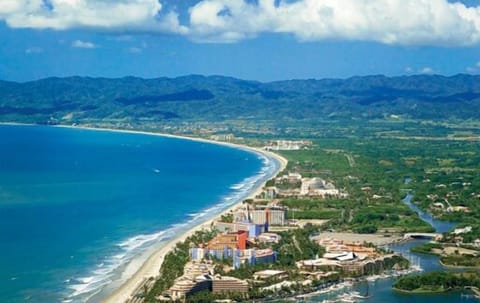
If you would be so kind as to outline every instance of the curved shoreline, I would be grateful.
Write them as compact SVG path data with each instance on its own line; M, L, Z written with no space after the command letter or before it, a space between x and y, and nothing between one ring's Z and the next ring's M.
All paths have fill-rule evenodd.
M112 292L105 298L101 298L101 302L112 303L124 302L130 299L134 295L136 291L147 279L158 276L164 258L178 243L183 241L197 231L210 227L213 221L217 219L223 214L233 210L243 203L245 199L253 198L259 194L267 181L286 168L288 161L283 157L272 152L248 146L199 138L151 132L144 131L128 130L105 128L100 128L81 126L57 125L53 125L49 127L52 127L79 129L95 131L114 132L133 134L138 134L188 140L210 144L215 144L243 150L249 152L265 157L274 161L276 161L275 170L272 175L265 179L251 190L247 197L243 198L219 213L192 227L185 232L170 240L169 240L151 254L135 272L132 276L128 277L125 282ZM35 124L0 123L6 125L25 125L36 126ZM112 283L119 282L121 281L113 281ZM103 292L104 288L99 292Z
M419 289L411 290L406 290L393 287L392 286L392 290L402 293L407 294L413 294L411 295L419 294L437 294L450 292L455 290L454 289L450 289L434 290L417 290Z
M0 125L25 126L40 126L95 131L124 133L125 134L137 134L170 138L193 141L210 144L214 144L242 150L263 157L275 162L273 166L275 170L272 173L256 184L245 196L223 210L206 218L202 221L164 242L160 242L143 252L138 257L144 256L143 261L139 267L129 266L135 258L125 264L124 268L120 273L120 277L90 296L86 302L95 302L122 303L130 299L136 292L141 285L149 278L158 276L164 258L177 244L196 232L205 228L210 228L212 222L217 219L222 215L233 210L243 203L244 200L252 198L259 194L267 181L285 169L288 162L285 158L275 153L258 148L243 145L200 138L136 130L128 130L109 128L100 128L87 126L55 125L42 125L25 123L5 122L0 122Z
M446 264L442 262L440 257L439 256L439 261L440 265L441 265L445 268L450 269L456 269L473 270L480 270L480 266L462 266L452 265ZM440 255L436 255L438 256Z

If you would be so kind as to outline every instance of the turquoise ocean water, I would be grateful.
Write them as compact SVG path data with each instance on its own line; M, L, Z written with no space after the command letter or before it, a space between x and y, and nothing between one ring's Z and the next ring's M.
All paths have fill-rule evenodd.
M246 196L251 189L273 175L279 164L275 161L251 152L218 145L173 138L136 134L36 126L0 126L0 302L82 302L96 294L113 281L117 281L127 263L137 258L150 247L157 245L226 208Z

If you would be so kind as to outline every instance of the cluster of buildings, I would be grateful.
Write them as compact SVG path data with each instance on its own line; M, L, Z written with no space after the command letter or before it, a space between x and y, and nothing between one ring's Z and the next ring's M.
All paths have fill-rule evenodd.
M211 240L196 247L189 247L190 261L184 269L184 275L177 279L172 287L162 296L157 299L165 301L181 299L201 291L209 291L215 293L225 292L248 293L248 282L231 277L215 275L213 260L231 260L233 269L239 268L244 264L253 265L263 263L274 263L277 259L277 253L270 248L260 249L257 244L264 243L278 243L281 238L278 234L267 232L270 225L285 225L286 217L286 208L273 205L252 206L248 204L234 213L234 222L215 222L214 227L219 233ZM271 275L275 273L267 272L257 274L256 279L261 279L266 275Z
M214 273L214 265L210 262L196 262L192 261L187 263L184 269L184 274L176 280L173 286L163 294L156 298L160 301L166 301L170 302L185 299L186 297L202 291L207 291L215 293L247 293L249 289L248 282L233 277L216 275Z
M358 242L347 242L343 240L328 238L318 240L319 245L325 247L326 251L323 257L334 259L337 255L339 259L340 257L346 255L354 256L359 259L374 258L380 255L377 251L375 247L368 247Z
M272 141L269 141L265 147L263 148L266 150L272 150L276 151L283 150L298 150L302 149L307 148L312 145L312 141L306 140L293 141L291 140L276 140Z
M457 245L460 244L465 244L470 245L477 249L480 248L480 238L475 239L470 242L472 243L464 243L464 236L469 233L474 232L474 230L472 226L465 226L467 227L460 228L456 228L451 232L452 238L452 239Z
M453 230L452 234L457 235L468 233L472 231L472 226L467 226L463 228L458 228L454 229L454 232Z
M215 134L217 135L212 135L209 137L211 140L220 141L225 141L229 142L234 140L235 138L234 134Z
M217 259L219 260L232 259L234 269L240 268L243 264L248 264L252 265L264 263L274 263L277 259L277 253L271 249L260 249L256 248L240 249L226 247L222 249L198 248L191 248L189 252L191 260L201 262L199 261Z
M333 197L340 198L348 196L346 193L344 193L337 189L333 183L317 177L311 178L304 178L300 173L291 173L275 178L275 183L278 187L274 186L265 188L264 193L265 198L287 197L292 196L296 197L300 196L321 197L319 198Z
M266 205L258 205L252 206L248 204L240 208L235 212L234 217L234 222L252 223L258 225L263 225L262 233L268 231L268 226L273 226L275 225L282 226L286 224L287 212L287 208L283 206L276 205L276 204L271 203Z
M367 247L359 243L347 243L342 240L332 239L321 239L318 243L326 248L326 252L322 258L303 260L296 262L296 267L300 270L314 272L318 274L329 272L342 272L354 275L363 275L367 272L382 270L385 260L397 256L394 254L381 255L374 247Z
M253 206L247 205L235 211L234 218L234 222L215 222L214 228L220 233L208 242L198 247L191 247L189 251L191 260L196 261L218 259L220 260L231 259L233 263L232 265L234 269L238 268L243 264L248 264L253 265L263 263L272 263L276 261L277 257L277 253L270 248L264 249L256 248L261 243L278 243L281 238L278 234L267 232L270 225L284 225L286 220L286 208L272 205Z

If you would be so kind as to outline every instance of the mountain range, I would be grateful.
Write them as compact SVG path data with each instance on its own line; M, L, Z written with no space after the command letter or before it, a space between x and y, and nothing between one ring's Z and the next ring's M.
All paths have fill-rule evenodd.
M72 123L97 120L122 120L177 121L265 120L342 119L363 118L372 119L392 116L413 119L480 119L480 76L460 74L454 76L424 75L389 77L380 75L356 77L346 79L300 80L289 80L264 83L237 79L229 77L192 75L175 78L144 79L135 77L127 77L114 79L83 77L48 78L24 83L0 81L0 121L9 121L39 123Z

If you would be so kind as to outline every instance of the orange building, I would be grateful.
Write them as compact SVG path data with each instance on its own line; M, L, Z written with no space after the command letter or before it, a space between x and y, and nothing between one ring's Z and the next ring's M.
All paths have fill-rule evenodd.
M239 231L237 232L232 232L218 235L214 238L208 242L207 249L222 249L226 248L235 249L246 249L246 245L248 233L245 231Z

